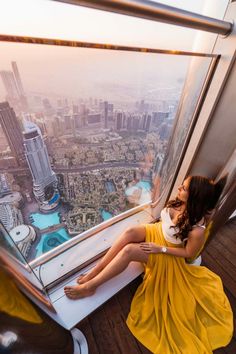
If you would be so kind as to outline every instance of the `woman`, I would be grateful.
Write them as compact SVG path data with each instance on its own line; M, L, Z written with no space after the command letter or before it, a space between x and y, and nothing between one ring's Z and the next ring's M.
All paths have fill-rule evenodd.
M199 176L193 176L187 178L179 188L177 198L168 202L161 214L161 222L154 224L149 224L128 229L114 244L101 261L92 271L78 279L79 284L73 287L65 287L65 293L69 298L74 299L92 295L98 286L123 271L131 261L139 261L145 263L145 273L143 282L137 290L131 305L131 310L127 320L127 325L135 336L153 353L168 354L172 353L195 354L206 354L217 348L227 345L232 337L233 325L232 311L227 298L224 293L220 278L205 267L191 266L185 261L193 259L199 254L205 243L205 225L210 211L214 208L226 182L226 178L221 179L218 183L214 184L212 180Z

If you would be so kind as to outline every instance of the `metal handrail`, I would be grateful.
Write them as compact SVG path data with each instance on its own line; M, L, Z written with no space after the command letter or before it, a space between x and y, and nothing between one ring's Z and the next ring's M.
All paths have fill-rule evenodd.
M99 49L117 51L124 51L145 53L164 54L169 55L203 57L213 58L217 57L217 54L197 52L191 51L186 51L166 49L150 48L128 46L116 44L98 43L87 42L71 40L50 38L46 38L26 36L21 36L5 34L0 34L0 42L9 42L16 43L33 44L48 45L69 47L80 48L84 48Z
M223 35L227 35L231 33L233 28L233 23L213 18L177 8L170 6L147 0L52 0L57 1L102 10L146 19L166 23L172 25L176 25L204 31L211 32Z

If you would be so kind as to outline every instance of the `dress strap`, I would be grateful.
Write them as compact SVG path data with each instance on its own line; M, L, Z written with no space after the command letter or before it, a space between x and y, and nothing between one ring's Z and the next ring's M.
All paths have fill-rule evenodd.
M197 225L193 225L193 227L201 227L205 229L206 229L206 226L204 225L195 224Z

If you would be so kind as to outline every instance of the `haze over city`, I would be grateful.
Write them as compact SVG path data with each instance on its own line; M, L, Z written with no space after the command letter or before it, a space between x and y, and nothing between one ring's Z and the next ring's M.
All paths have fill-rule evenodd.
M184 77L188 68L189 58L148 53L118 52L103 50L77 48L51 47L39 45L13 44L5 44L0 43L0 49L2 53L0 65L0 70L9 70L12 58L16 58L22 74L24 78L24 85L26 92L30 93L59 94L74 97L81 96L85 97L90 95L113 99L120 96L122 92L126 95L128 90L133 91L133 98L139 96L140 100L147 89L164 88L168 86L175 86L179 80ZM2 100L5 94L3 86L1 82L0 91L0 96ZM173 71L168 70L171 67Z

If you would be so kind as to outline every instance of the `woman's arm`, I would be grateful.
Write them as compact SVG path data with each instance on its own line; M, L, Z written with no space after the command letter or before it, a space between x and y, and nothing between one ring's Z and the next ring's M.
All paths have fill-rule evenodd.
M174 247L166 247L166 251L165 254L172 255L178 257L188 258L192 258L199 252L205 241L204 233L204 229L200 227L196 227L190 232L188 236L188 240L186 246L182 248ZM140 243L140 247L144 252L149 254L153 253L155 254L162 253L163 246L156 245L155 243L148 243L144 242L146 243Z

